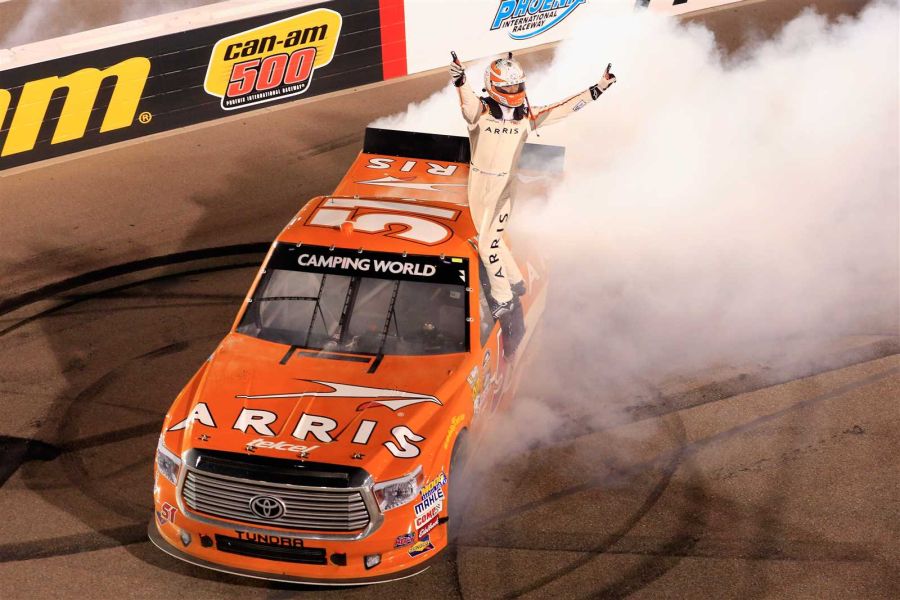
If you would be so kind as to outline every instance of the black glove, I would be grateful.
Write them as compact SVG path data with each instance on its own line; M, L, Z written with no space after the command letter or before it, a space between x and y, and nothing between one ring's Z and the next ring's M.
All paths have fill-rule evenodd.
M617 81L616 76L610 72L611 64L610 64L599 82L589 88L593 100L595 100L613 84Z
M465 82L465 71L462 65L455 61L450 63L450 70L451 80L454 86L461 87Z

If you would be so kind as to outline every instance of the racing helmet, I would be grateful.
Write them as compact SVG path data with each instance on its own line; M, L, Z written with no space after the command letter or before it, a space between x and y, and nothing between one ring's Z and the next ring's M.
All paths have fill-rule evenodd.
M512 57L511 52L508 58L502 58L492 61L485 71L484 79L485 83L485 91L497 102L508 107L514 108L522 106L525 100L525 74L522 68Z

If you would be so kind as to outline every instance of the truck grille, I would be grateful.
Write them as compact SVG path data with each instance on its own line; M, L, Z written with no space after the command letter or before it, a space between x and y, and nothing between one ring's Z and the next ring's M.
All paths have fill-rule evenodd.
M240 480L210 473L188 470L184 482L182 493L185 503L191 510L209 515L237 521L297 530L307 530L331 532L351 532L361 530L369 525L369 515L362 494L355 489L304 489L280 483ZM251 510L251 500L260 496L270 497L284 504L283 514L273 518L263 518Z

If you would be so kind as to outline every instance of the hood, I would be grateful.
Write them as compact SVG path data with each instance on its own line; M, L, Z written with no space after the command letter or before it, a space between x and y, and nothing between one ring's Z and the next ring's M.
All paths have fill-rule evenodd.
M385 356L374 369L375 357L317 353L231 333L213 355L193 394L184 422L169 427L184 429L184 449L190 447L363 467L373 474L388 470L402 474L419 464L414 460L391 468L397 459L418 459L429 437L437 437L437 429L445 421L446 403L456 392L454 383L466 381L457 371L465 360L465 354L426 356Z

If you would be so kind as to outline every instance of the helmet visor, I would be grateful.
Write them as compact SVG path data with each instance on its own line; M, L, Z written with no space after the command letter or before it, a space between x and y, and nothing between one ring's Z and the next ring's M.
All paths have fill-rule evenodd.
M525 88L525 83L520 83L516 84L503 86L495 86L495 88L498 92L506 94L515 94L523 92Z

